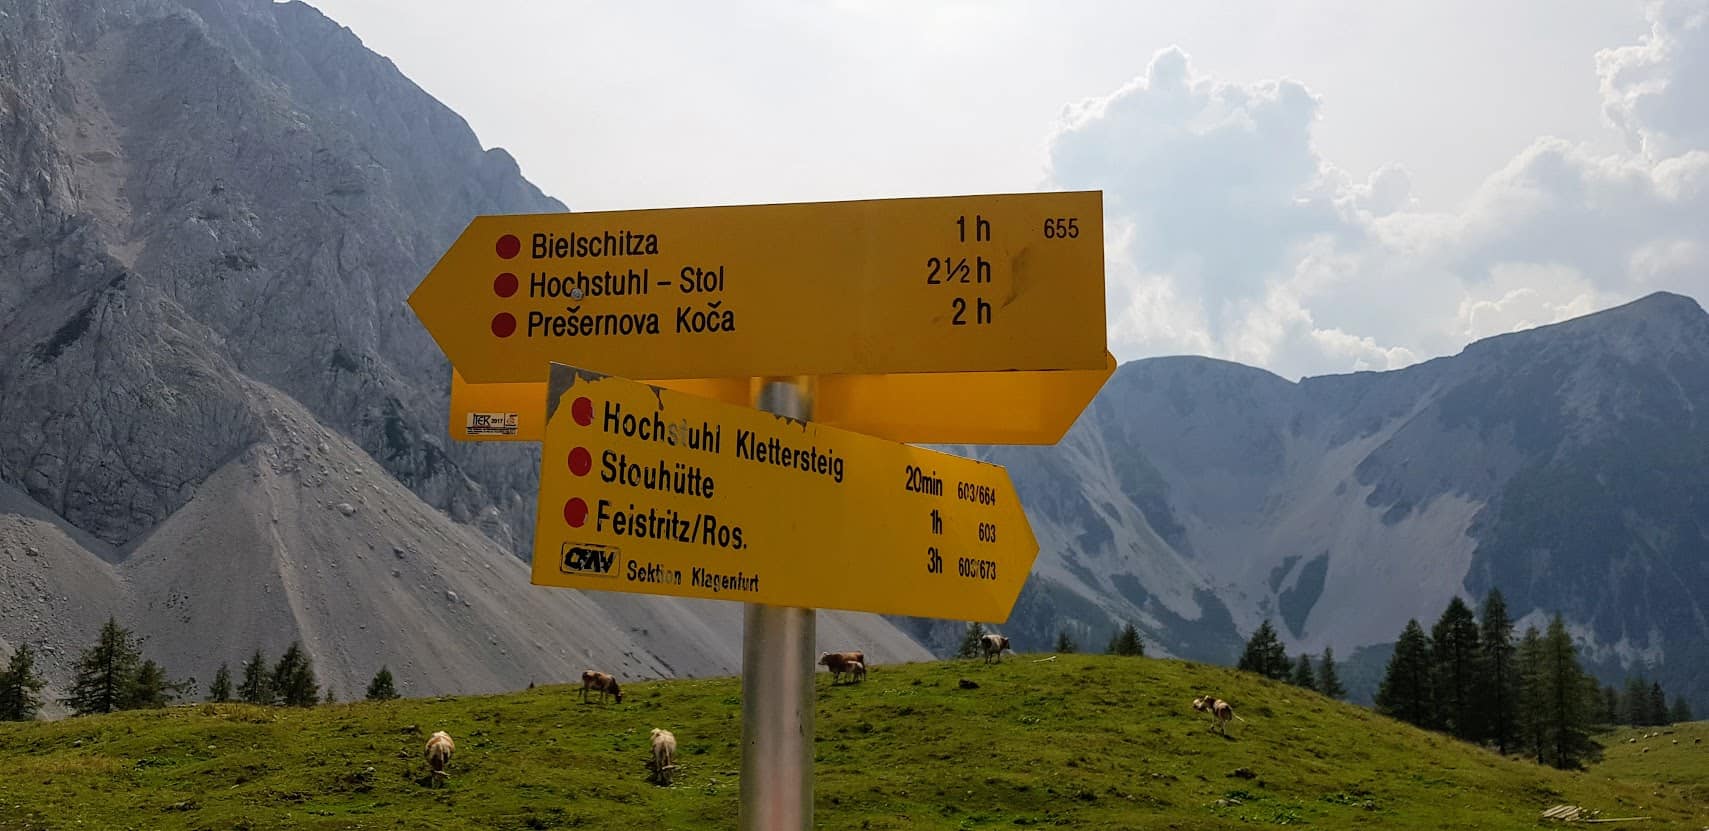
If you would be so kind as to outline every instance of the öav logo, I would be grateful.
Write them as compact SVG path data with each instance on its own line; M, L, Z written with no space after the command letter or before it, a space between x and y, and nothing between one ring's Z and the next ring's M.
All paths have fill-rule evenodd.
M617 577L612 572L618 552L617 548L591 544L565 542L561 546L561 559L560 568L564 573L603 577Z

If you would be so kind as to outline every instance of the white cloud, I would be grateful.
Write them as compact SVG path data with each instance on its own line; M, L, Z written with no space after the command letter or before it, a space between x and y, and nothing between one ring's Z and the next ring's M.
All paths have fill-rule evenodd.
M1461 333L1467 341L1558 322L1588 313L1603 305L1594 287L1575 270L1561 266L1525 265L1499 265L1492 270L1489 283L1468 293L1460 303L1458 318Z
M1599 51L1595 57L1606 115L1622 130L1633 148L1654 158L1664 158L1686 150L1709 147L1709 108L1704 102L1709 93L1709 0L1670 0L1650 4L1651 31L1637 44Z
M1709 0L1651 6L1652 31L1640 45L1596 54L1608 116L1634 141L1630 151L1608 154L1554 138L1541 137L1493 173L1457 211L1419 212L1409 171L1395 164L1380 167L1360 183L1317 153L1311 134L1322 100L1300 82L1282 80L1235 84L1206 77L1175 47L1157 53L1144 74L1111 94L1067 107L1049 145L1052 186L1104 189L1110 233L1111 339L1119 358L1195 351L1263 366L1287 376L1397 367L1459 349L1467 340L1568 319L1660 289L1709 296L1709 97Z
M1244 86L1212 82L1192 72L1185 54L1174 47L1159 53L1142 76L1109 96L1069 106L1051 143L1050 174L1055 182L1067 188L1092 187L1105 189L1107 209L1134 225L1129 257L1142 271L1166 271L1189 283L1236 283L1248 290L1260 287L1267 269L1281 263L1291 246L1315 234L1340 229L1336 207L1324 187L1318 159L1310 146L1310 130L1318 102L1303 85L1285 80Z

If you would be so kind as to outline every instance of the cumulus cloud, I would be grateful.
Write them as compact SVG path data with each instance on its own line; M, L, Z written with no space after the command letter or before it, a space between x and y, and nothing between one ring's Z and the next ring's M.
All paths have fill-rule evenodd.
M1671 0L1651 4L1648 14L1652 29L1638 44L1603 50L1595 56L1606 116L1623 131L1632 147L1652 157L1663 158L1687 150L1709 147L1709 108L1703 104L1709 89L1709 0Z
M1709 104L1709 0L1651 5L1649 34L1639 43L1594 55L1609 120L1631 140L1630 151L1608 156L1554 138L1540 138L1490 175L1465 204L1454 212L1419 212L1407 170L1390 164L1358 182L1319 154L1311 139L1321 100L1305 84L1287 79L1232 84L1203 75L1180 48L1158 52L1142 75L1109 95L1067 106L1050 140L1049 173L1053 186L1105 191L1112 345L1120 358L1179 353L1209 354L1263 366L1287 376L1399 367L1460 348L1467 340L1564 320L1662 289L1709 299Z
M1126 222L1128 244L1123 259L1142 275L1169 275L1176 289L1191 293L1203 305L1200 311L1212 335L1220 335L1229 311L1219 302L1223 298L1260 292L1278 268L1286 267L1292 247L1316 235L1348 230L1310 142L1310 125L1317 115L1318 101L1303 85L1286 80L1239 85L1216 82L1194 73L1184 52L1170 48L1154 57L1144 75L1106 97L1085 101L1067 108L1053 138L1050 176L1063 188L1103 188L1107 213Z
M1558 322L1588 313L1603 305L1595 288L1574 269L1562 266L1519 264L1498 266L1493 269L1488 284L1467 294L1461 301L1458 312L1459 331L1467 341Z

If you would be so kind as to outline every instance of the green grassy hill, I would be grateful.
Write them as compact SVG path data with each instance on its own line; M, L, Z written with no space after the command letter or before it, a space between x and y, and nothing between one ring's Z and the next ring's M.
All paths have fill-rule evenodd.
M1594 775L1621 780L1654 783L1653 791L1689 804L1709 806L1709 721L1697 721L1665 727L1625 728L1599 737L1607 748L1604 757L1590 772Z
M1285 824L1325 828L1530 828L1543 807L1566 801L1615 816L1648 815L1658 819L1619 827L1694 828L1709 826L1709 800L1688 798L1701 781L1660 784L1657 772L1627 762L1619 744L1605 766L1585 773L1564 773L1510 760L1377 717L1369 712L1225 668L1137 658L1066 656L1040 664L1023 655L989 666L973 661L874 667L864 684L834 686L819 674L816 824L829 829L1066 827L1195 829ZM209 705L0 727L0 829L516 829L594 827L731 828L737 813L740 730L736 679L634 683L622 705L581 704L576 687L543 687L511 695L331 705L305 711ZM646 781L647 733L655 725L675 731L682 752L675 786L661 788ZM421 753L428 732L448 730L458 743L447 788L428 788ZM1222 738L1188 704L1199 690L1229 698L1244 718Z

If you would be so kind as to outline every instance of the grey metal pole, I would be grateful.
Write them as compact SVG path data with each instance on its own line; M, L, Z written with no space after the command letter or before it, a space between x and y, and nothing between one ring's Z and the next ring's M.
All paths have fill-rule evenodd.
M743 831L808 831L813 825L813 757L814 685L816 612L812 609L744 604L742 683L743 737L740 789L739 828ZM793 380L767 379L759 392L758 407L766 412L806 421L812 410L810 378Z

